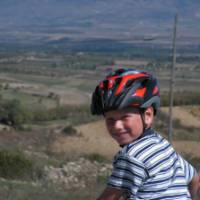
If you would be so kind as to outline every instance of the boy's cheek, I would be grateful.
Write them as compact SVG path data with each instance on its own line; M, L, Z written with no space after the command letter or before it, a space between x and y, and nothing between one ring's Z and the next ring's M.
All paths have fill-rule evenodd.
M106 127L109 134L112 136L112 135L114 131L113 130L113 126L107 123L106 122Z
M109 135L113 138L115 138L115 133L112 131L108 129L108 131Z

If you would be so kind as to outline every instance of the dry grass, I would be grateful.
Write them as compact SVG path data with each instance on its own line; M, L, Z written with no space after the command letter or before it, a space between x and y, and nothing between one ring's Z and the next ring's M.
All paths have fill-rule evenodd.
M109 136L105 127L104 120L83 125L76 127L79 133L81 132L82 137L68 137L62 136L58 137L51 147L52 151L59 152L64 152L67 154L73 152L77 154L83 154L98 153L110 158L117 152L119 148L113 139ZM186 108L180 107L176 107L174 110L174 118L180 119L180 123L185 126L189 127L193 126L200 129L200 123L199 118L197 118L188 112ZM174 141L173 144L175 148L178 152L183 153L191 154L197 157L200 157L200 141L186 141L182 140L180 141ZM162 108L162 111L166 112L169 110L166 108Z
M102 155L108 158L108 159L112 158L114 154L118 151L119 147L118 146L115 142L108 134L103 121L97 121L99 122L88 123L90 124L83 125L76 127L78 132L81 132L81 137L70 137L62 136L58 137L51 147L52 151L57 152L55 153L64 152L67 154L71 154L73 151L73 154L88 154L97 153Z
M181 124L182 125L190 127L199 128L200 128L200 118L197 116L194 115L198 115L198 108L193 108L191 111L190 107L178 107L178 106L173 108L173 118L175 119L179 119ZM167 114L169 109L168 107L165 107L161 108L161 111ZM195 109L195 113L197 113L197 114L193 114L190 112Z
M116 60L115 63L116 65L129 66L142 66L147 65L149 61L147 60L141 60L143 59L139 60L133 59L135 60Z
M195 117L199 119L200 119L200 106L190 106L186 108L187 111Z
M0 137L0 148L14 149L20 149L35 159L36 163L42 162L41 166L45 165L50 162L60 166L60 164L66 161L65 158L74 158L81 155L85 155L91 159L99 159L106 158L110 161L119 149L118 144L109 136L103 121L94 122L76 127L76 129L79 134L71 136L66 136L59 131L64 126L65 122L58 124L58 122L48 122L44 128L44 124L36 128L33 126L31 131L18 132L13 130L9 132L1 132ZM49 68L50 70L43 69L43 73L39 75L37 74L40 70L40 66L35 65L36 70L31 74L0 73L0 81L3 83L12 83L11 86L15 88L20 87L19 94L24 93L30 98L32 93L39 93L46 96L50 91L61 96L61 104L76 105L84 104L90 102L90 94L100 77L104 76L107 66L101 67L95 71L85 70L70 71L65 69L57 69ZM48 188L48 186L40 185L33 186L28 183L22 186L11 182L0 181L1 190L0 195L3 199L27 200L28 199L55 199L59 200L68 199L88 199L86 200L94 199L98 195L105 185L105 177L99 177L99 183L90 184L85 190L59 191L58 187L54 188ZM200 122L199 107L185 108L177 106L174 110L174 117L180 120L181 125L197 128L200 128ZM177 65L180 73L176 83L176 88L184 89L199 90L199 80L198 73L191 71L188 75L188 70L192 66L184 65ZM200 142L194 141L174 141L173 144L176 150L183 154L189 154L200 158ZM120 65L139 66L148 64L149 60L117 60L114 67L120 67ZM168 90L169 84L169 70L161 70L157 72L161 83L161 88ZM47 62L55 62L54 58L48 58ZM168 108L162 108L162 111L168 112ZM185 81L185 77L189 78L186 85ZM43 104L47 104L46 98ZM3 194L6 195L4 199Z
M198 141L174 141L173 144L174 148L179 152L182 154L188 154L195 157L200 157L200 142Z

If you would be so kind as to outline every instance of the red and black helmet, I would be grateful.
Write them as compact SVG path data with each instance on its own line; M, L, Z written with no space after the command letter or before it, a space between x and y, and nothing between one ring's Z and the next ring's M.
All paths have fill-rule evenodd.
M108 76L102 81L97 86L92 96L91 111L93 115L99 115L103 114L108 111L113 110L125 108L131 106L140 108L141 110L147 108L151 106L155 109L155 113L160 104L160 100L159 89L157 81L155 77L149 73L132 69L118 69Z

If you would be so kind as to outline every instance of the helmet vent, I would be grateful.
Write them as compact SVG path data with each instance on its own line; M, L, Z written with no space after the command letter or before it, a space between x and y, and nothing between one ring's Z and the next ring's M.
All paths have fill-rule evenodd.
M128 80L125 86L127 88L131 87L132 83L133 85L134 80Z

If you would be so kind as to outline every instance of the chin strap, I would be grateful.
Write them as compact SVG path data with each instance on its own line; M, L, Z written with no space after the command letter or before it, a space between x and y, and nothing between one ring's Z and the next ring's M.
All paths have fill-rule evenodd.
M147 124L146 126L144 116L145 109L140 109L140 114L143 126L143 134L146 130L147 128Z

